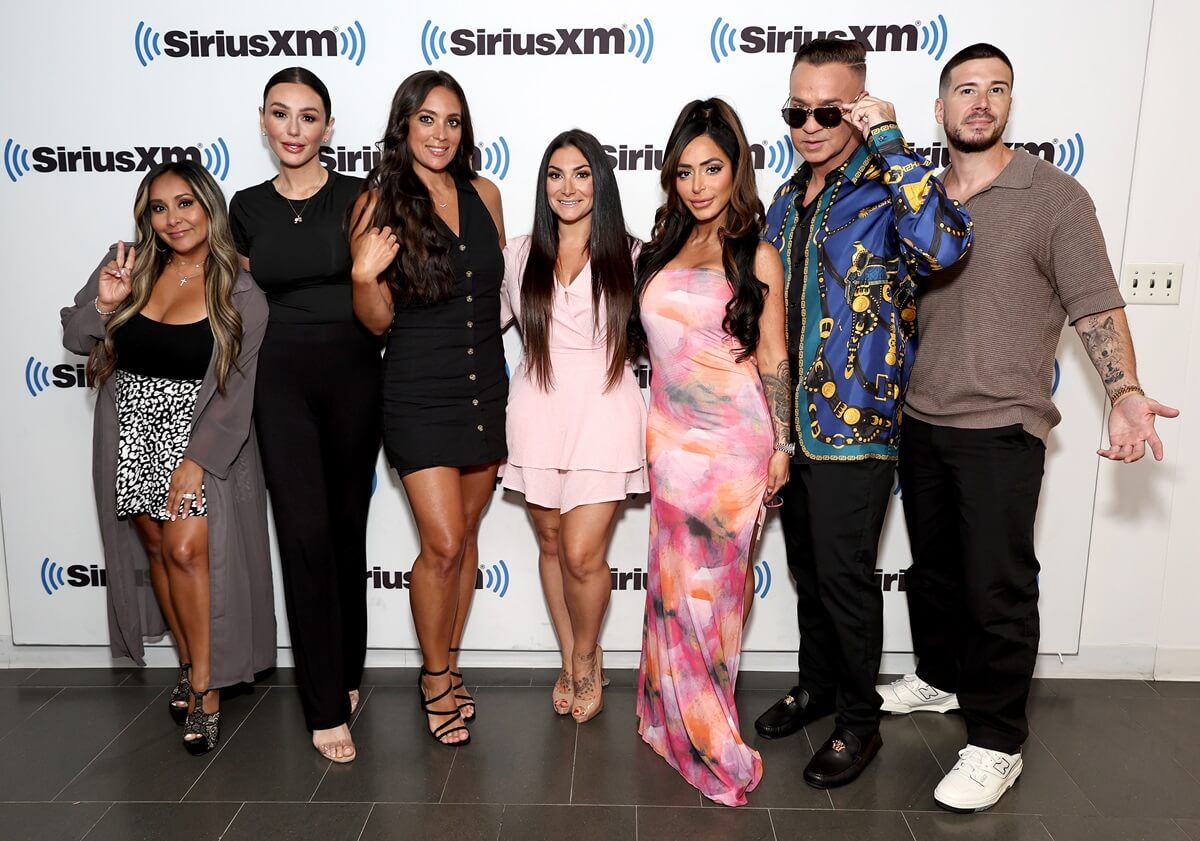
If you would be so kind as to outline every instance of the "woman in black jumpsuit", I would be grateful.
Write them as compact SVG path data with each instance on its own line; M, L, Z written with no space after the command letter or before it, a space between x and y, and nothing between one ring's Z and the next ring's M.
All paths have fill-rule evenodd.
M498 466L506 454L504 422L507 382L499 325L504 236L499 192L489 180L475 176L471 162L474 140L465 96L456 81L444 72L422 71L403 81L394 98L379 161L353 211L354 307L361 322L379 335L390 330L384 363L383 418L385 452L401 477L420 537L420 551L412 570L410 600L424 664L419 687L431 734L444 745L461 745L470 738L465 723L475 716L475 705L457 668L457 651L473 594L478 560L478 521L493 493Z

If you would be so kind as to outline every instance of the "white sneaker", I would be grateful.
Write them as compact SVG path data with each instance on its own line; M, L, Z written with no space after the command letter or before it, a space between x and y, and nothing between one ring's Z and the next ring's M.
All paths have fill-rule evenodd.
M925 682L914 674L909 674L889 684L876 686L876 690L883 699L881 710L885 712L900 714L922 711L943 713L960 708L955 694L944 692Z
M950 771L937 786L934 793L935 800L941 808L954 812L970 813L985 810L993 806L1016 781L1024 767L1021 753L1008 754L967 744L959 753L959 759Z

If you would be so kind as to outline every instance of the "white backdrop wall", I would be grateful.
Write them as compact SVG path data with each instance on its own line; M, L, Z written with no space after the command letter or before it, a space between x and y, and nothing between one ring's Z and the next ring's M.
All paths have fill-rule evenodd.
M519 12L470 1L431 18L390 5L362 1L334 14L321 4L299 1L282 13L220 2L170 13L160 5L127 3L101 10L48 3L20 10L20 22L1 33L6 78L23 80L6 98L0 202L12 280L0 288L5 324L0 346L9 385L0 431L0 499L13 637L16 644L98 644L106 640L102 562L90 491L90 398L78 370L83 360L61 351L57 316L110 241L133 232L129 208L143 166L168 154L196 156L217 175L228 194L273 175L272 160L256 129L263 81L277 69L300 62L317 72L333 91L336 130L323 156L328 165L359 175L365 172L395 85L408 73L430 66L451 71L465 87L474 116L480 168L503 190L509 234L528 229L541 151L552 134L575 125L591 130L608 146L618 172L631 230L645 237L659 196L655 166L678 108L688 99L720 94L738 107L752 142L764 199L797 163L778 115L797 34L831 32L863 38L871 47L868 88L895 102L906 136L937 159L945 150L931 111L941 62L966 43L987 39L1007 49L1017 66L1017 106L1007 134L1081 179L1096 201L1114 264L1120 262L1138 121L1113 119L1113 105L1139 102L1152 5L1132 2L1085 21L1067 4L1008 4L1005 14L879 2L860 3L851 12L816 6L785 13L772 3L693 4L686 16L622 2L596 11L567 11L548 3L529 3ZM1103 395L1070 333L1061 347L1058 400L1066 419L1052 439L1037 540L1043 564L1043 651L1077 651L1092 523ZM518 496L498 494L483 521L479 591L465 643L468 648L530 652L554 647L537 584L535 545ZM397 482L381 462L369 533L371 647L408 649L414 645L404 578L415 552L414 532ZM644 498L627 506L613 541L614 597L603 641L610 650L637 650L640 638L647 507ZM758 601L745 645L752 653L795 649L794 603L777 522L771 521L755 567ZM886 595L888 651L909 649L901 573L909 561L898 503L890 513L878 574ZM1046 82L1067 73L1090 83L1071 85L1068 97ZM527 37L556 55L518 55ZM56 31L54 51L29 32ZM511 366L520 345L511 330L506 338Z

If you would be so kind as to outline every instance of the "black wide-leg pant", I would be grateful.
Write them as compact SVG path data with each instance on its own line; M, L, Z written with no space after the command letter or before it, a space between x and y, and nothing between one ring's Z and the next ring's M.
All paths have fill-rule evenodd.
M255 402L255 417L280 553L284 593L298 684L308 729L329 729L349 720L348 690L359 688L365 658L367 627L366 584L366 530L373 475L380 443L380 344L357 323L295 324L271 322L259 356Z
M790 482L780 491L783 502L780 512L789 568L797 586L797 615L800 632L799 685L814 697L835 699L837 723L865 741L879 728L881 698L875 690L883 644L883 596L875 575L878 544L895 475L895 462L871 459L849 462L797 462L792 465Z
M903 505L914 562L906 574L906 591L918 676L940 690L956 693L967 724L970 745L1016 754L1029 734L1026 710L1039 641L1038 574L1040 569L1034 546L1034 526L1043 473L1046 446L1018 425L986 429L964 429L936 426L906 416L903 422L899 467Z

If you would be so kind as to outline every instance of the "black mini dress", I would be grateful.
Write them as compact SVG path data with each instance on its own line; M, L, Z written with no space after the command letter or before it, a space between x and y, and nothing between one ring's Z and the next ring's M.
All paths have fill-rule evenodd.
M506 456L505 413L508 383L500 325L500 291L504 268L498 233L489 211L470 182L458 179L459 233L457 237L438 219L435 223L448 244L455 285L449 298L430 305L396 305L383 364L383 444L390 463L402 475L435 466L466 467L498 461Z

